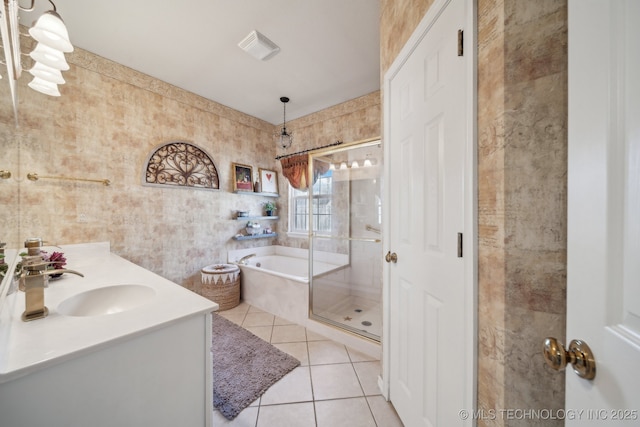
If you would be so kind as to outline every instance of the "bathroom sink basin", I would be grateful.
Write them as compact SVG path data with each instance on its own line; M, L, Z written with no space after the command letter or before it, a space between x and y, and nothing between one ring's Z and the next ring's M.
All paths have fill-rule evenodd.
M97 316L122 312L138 307L150 301L155 294L155 290L147 286L134 284L125 284L102 287L83 292L68 298L60 303L57 309L60 314L71 316Z

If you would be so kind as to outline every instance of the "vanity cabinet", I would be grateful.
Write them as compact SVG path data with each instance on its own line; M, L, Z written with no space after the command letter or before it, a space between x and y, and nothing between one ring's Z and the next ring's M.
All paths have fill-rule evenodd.
M210 426L212 403L206 390L211 389L211 372L205 367L211 365L210 340L208 344L202 338L210 334L211 315L194 316L159 329L109 345L105 345L86 354L34 372L0 385L0 426L25 427L41 426L54 427L173 426Z
M25 306L23 292L14 292L4 297L4 306L0 314L0 427L84 427L143 426L165 427L186 426L212 426L212 406L211 313L219 308L217 304L111 253L107 243L63 246L69 267L85 274L84 278L65 274L62 278L50 282L45 291L45 304L49 310L48 317L24 323L20 318ZM109 292L119 286L132 284L151 288L150 296L138 304L121 310L84 314L65 314L65 302L96 290Z

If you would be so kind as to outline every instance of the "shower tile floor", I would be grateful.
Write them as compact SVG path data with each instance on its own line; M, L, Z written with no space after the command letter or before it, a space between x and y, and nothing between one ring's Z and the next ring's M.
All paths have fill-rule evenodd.
M250 406L244 410L232 421L227 420L217 410L213 411L213 426L266 427L403 427L392 405L381 396L376 382L382 368L379 361L283 319L242 302L238 307L218 313L300 360L301 364L275 384Z
M355 329L364 331L375 336L380 337L382 333L382 312L379 300L376 301L369 298L350 296L344 298L338 303L331 306L325 309L318 309L314 308L314 314Z

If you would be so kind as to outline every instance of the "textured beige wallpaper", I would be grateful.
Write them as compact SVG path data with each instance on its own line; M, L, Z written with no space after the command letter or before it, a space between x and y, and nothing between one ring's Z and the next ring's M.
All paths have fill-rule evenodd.
M13 178L0 181L0 223L2 227L0 238L12 247L21 246L26 237L39 236L53 244L110 241L114 252L177 283L198 290L201 267L226 260L226 252L232 249L276 243L303 245L298 238L291 243L286 236L286 198L288 185L282 176L272 135L277 130L273 125L210 101L77 48L68 58L71 68L64 76L67 81L60 98L49 97L27 88L28 75L19 80L19 128L14 126L7 85L0 85L0 169L11 170ZM296 136L291 152L337 140L349 141L379 135L381 115L379 93L376 92L289 123L288 127ZM155 148L170 141L184 141L198 146L212 157L219 173L220 190L148 187L141 185L147 158ZM279 172L279 222L263 222L280 232L281 238L236 242L231 238L244 227L244 222L234 220L235 210L247 210L261 216L264 197L233 193L232 162L252 165L255 178L260 167ZM27 181L26 175L30 172L46 175L109 179L112 185L54 180Z

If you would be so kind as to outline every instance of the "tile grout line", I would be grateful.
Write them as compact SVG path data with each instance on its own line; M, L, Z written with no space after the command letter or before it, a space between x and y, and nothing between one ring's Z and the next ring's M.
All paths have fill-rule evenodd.
M305 342L307 353L307 358L309 373L309 378L311 390L311 394L313 406L315 427L317 427L318 423L317 414L315 394L313 383L312 369L310 352L309 349L308 330L305 326Z
M351 353L346 345L342 344L342 347L347 354L347 360L343 362L322 363L314 365L311 359L311 353L309 343L309 330L304 326L304 341L299 341L293 336L284 342L279 342L274 344L289 344L304 343L304 350L306 353L309 384L311 393L311 397L310 401L291 402L286 402L269 405L262 404L262 396L258 399L256 410L256 415L254 427L258 427L260 420L260 414L264 415L261 407L274 406L281 406L291 404L312 403L314 421L314 425L318 427L318 414L316 404L321 401L336 401L347 400L361 397L364 398L372 420L375 426L378 427L379 423L375 416L370 402L368 398L379 394L367 394L364 388L363 381L358 374L355 364L362 362L368 362L368 360L354 361L355 355ZM314 366L321 366L340 365L350 362L353 373L356 377L361 392L361 396L356 396L335 398L319 400L316 399L313 381L312 370ZM271 327L268 343L274 345L273 341L275 334L275 326L289 326L289 322L282 325L275 325L279 322L277 316L267 312L263 312L274 315L269 325L265 324L264 327ZM253 306L249 305L242 317L241 325L244 329L248 329L243 325L248 318ZM282 318L280 322L284 321L290 322ZM326 340L315 340L312 342L319 341L324 341ZM326 339L327 342L332 340ZM292 323L292 325L299 325Z

